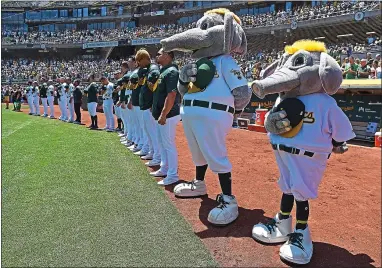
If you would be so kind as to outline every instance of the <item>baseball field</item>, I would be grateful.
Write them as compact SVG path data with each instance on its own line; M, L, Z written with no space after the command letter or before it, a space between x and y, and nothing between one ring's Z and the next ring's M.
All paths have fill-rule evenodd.
M233 193L239 202L239 219L229 226L223 228L211 226L207 220L208 212L216 206L215 197L220 191L217 177L208 170L206 178L209 197L190 199L176 199L172 192L173 186L159 187L141 160L120 144L117 134L100 131L91 131L84 127L59 121L27 115L28 109L24 106L24 114L2 109L2 266L7 267L67 267L166 266L189 267L201 266L282 267L288 265L280 261L278 253L279 246L268 246L257 243L251 237L252 225L271 217L278 211L281 194L276 183L279 174L271 147L265 134L233 129L227 139L229 156L233 166ZM309 266L314 267L381 267L381 149L370 147L351 146L345 155L333 155L330 159L317 199L312 201L309 223L311 227L315 253ZM177 145L179 157L179 176L186 181L193 179L194 170L189 149L180 122L177 132ZM88 112L83 112L84 123L89 124ZM104 127L104 116L100 113L99 126ZM60 114L56 106L56 118Z

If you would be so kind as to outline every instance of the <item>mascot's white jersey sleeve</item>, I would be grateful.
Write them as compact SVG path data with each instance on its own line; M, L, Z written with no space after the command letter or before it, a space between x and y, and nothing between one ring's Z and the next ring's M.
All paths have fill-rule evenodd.
M54 91L54 86L52 85L51 84L48 88L49 93L53 93Z
M112 94L114 90L114 85L113 83L109 83L106 87L106 89L103 95L104 98L111 98L112 96Z
M316 93L297 97L305 104L305 112L303 126L296 136L290 138L286 138L276 134L268 133L271 143L276 144L282 144L318 153L331 153L333 147L332 144L332 138L337 141L340 142L346 141L355 137L350 121L339 107L334 99L328 95L323 93ZM280 103L280 97L276 100L275 107Z
M192 100L194 99L208 101L228 105L234 107L234 98L232 94L232 89L245 85L247 85L247 81L241 73L240 68L235 61L230 55L222 55L217 57L212 58L211 60L216 67L216 73L213 79L207 87L206 89L196 93L187 93L183 96L185 100Z

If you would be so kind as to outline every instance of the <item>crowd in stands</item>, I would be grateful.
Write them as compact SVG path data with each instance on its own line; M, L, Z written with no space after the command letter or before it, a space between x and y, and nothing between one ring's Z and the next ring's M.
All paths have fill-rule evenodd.
M69 30L50 32L40 32L34 31L28 32L6 31L2 31L2 40L3 44L34 44L43 43L48 44L61 43L78 43L119 40L128 39L160 37L169 36L178 33L195 26L195 22L183 25L176 25L144 26L133 28L112 29L92 30ZM291 23L292 19L298 22L304 20L323 18L345 14L353 13L359 10L369 10L374 8L378 5L378 1L352 2L346 1L344 2L330 2L317 6L299 6L290 11L279 10L279 11L270 13L253 15L246 15L241 17L244 27L251 28L257 27Z
M60 77L70 77L74 79L85 79L89 73L102 73L108 77L112 77L121 64L121 60L90 60L81 58L70 60L46 59L37 60L23 59L5 59L2 59L2 70L1 77L2 81L11 82L16 82L19 80L26 81L32 79L37 81L41 77L47 77L54 80ZM335 58L342 67L344 72L350 68L353 72L358 72L352 75L344 73L344 79L363 78L381 78L381 61L379 53L374 59L371 53L366 53L369 48L365 45L357 44L338 44L336 45L328 45L328 53ZM249 81L259 78L261 73L268 65L281 57L284 51L277 51L273 49L255 52L250 50L245 56L234 56L241 68L243 73ZM193 60L187 53L176 53L176 62L180 68ZM359 68L366 69L369 74L359 74L358 70ZM364 56L360 56L352 57L352 53L362 52ZM366 51L358 51L359 48L364 48Z

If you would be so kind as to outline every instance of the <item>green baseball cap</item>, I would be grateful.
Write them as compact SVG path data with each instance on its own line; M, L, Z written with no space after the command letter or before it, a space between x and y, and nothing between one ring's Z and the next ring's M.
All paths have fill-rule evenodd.
M140 68L138 71L138 77L141 78L145 77L148 71L148 69L146 68Z
M150 72L148 76L148 80L147 78L148 82L149 82L153 84L157 81L160 75L160 72L155 70L155 71Z
M127 83L130 79L130 74L125 74L122 78L122 83Z
M216 68L213 62L210 60L206 58L202 58L196 62L197 69L196 80L195 82L190 82L188 88L189 88L188 93L193 93L203 91L211 82L214 77L216 72Z
M130 76L130 80L131 84L137 84L139 79L138 73L136 72L135 72Z
M117 86L121 86L123 82L123 79L121 78L117 80Z

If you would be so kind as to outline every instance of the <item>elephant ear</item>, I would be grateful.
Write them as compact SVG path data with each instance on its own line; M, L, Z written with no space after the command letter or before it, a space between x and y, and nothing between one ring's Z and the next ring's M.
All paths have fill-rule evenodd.
M224 53L227 54L234 52L240 54L245 54L247 51L247 41L245 33L239 23L237 23L233 16L233 12L227 12L224 16Z
M322 52L320 56L319 76L321 81L322 86L324 90L327 94L332 95L336 93L342 84L343 78L341 69L338 63L330 56L326 53Z
M263 79L273 74L276 69L278 66L280 62L280 60L278 60L274 62L265 69L261 77L259 78L262 79Z

